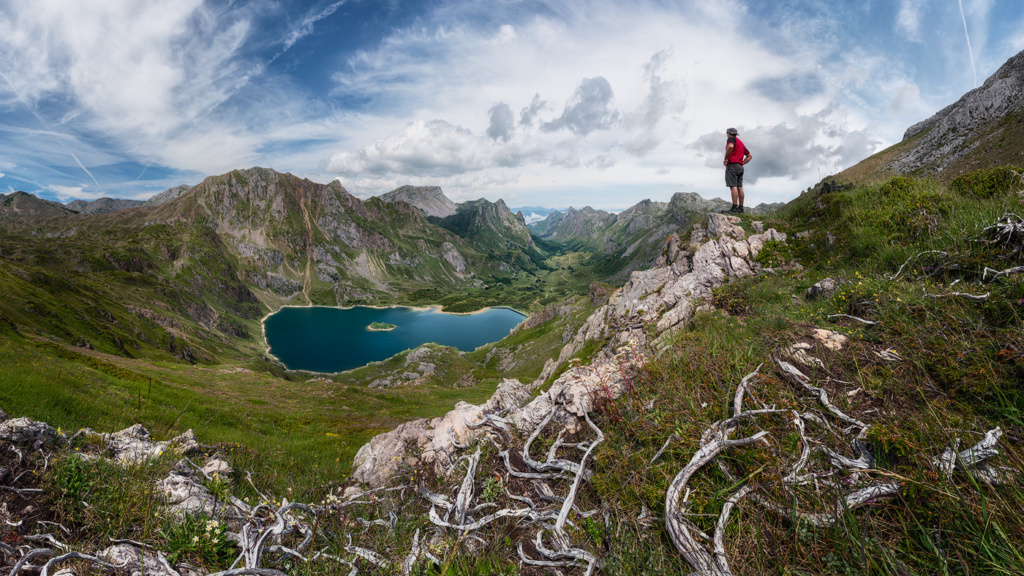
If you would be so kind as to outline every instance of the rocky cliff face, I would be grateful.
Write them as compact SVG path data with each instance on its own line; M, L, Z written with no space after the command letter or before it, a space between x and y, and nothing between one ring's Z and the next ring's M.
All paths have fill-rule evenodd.
M391 203L403 201L417 208L426 216L444 218L456 214L456 205L444 195L440 187L434 186L412 186L406 185L378 197L382 200Z
M603 232L616 221L616 215L602 210L598 210L587 206L578 210L571 207L565 211L552 213L545 219L532 225L531 228L540 236L544 238L562 242L581 239L590 240L600 237Z
M429 223L418 209L405 202L388 203L374 197L364 203L347 192L337 181L326 185L263 168L253 168L208 178L179 198L161 205L160 212L168 217L208 222L237 256L247 282L257 287L268 301L286 301L346 304L393 293L410 285L457 285L473 273L466 266L478 254L456 235Z
M173 200L179 197L188 191L191 187L187 185L178 185L153 196L145 202L145 206L156 206Z
M1005 151L1013 152L1008 158L1017 157L1016 163L1024 161L1020 154L1024 149L1024 143L1020 142L1022 115L1024 111L1024 51L1011 58L981 86L967 93L956 102L939 111L930 118L912 126L905 132L903 144L908 146L891 161L890 168L900 174L930 174L944 171L963 159L973 155L988 144L997 144ZM978 158L981 167L986 164Z
M527 253L535 248L531 233L521 218L511 212L503 200L492 202L483 198L459 204L456 208L456 214L442 219L431 219L431 221L465 239L482 251L493 253L509 251Z

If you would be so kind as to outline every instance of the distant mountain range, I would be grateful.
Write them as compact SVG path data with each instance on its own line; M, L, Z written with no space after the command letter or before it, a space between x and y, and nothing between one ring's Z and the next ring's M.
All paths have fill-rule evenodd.
M668 203L644 200L617 214L589 207L577 209L571 207L563 212L552 211L545 219L530 224L530 230L541 239L578 250L591 251L603 258L601 269L607 273L609 282L624 280L632 271L649 267L659 255L665 239L672 233L684 233L694 221L708 212L727 210L732 204L718 199L707 200L693 192L674 194ZM750 214L766 214L783 204L762 204L750 210Z
M525 225L501 202L476 201L464 204L446 218L428 216L399 196L414 190L400 190L387 201L381 198L357 199L338 183L320 184L263 168L250 168L208 178L196 186L174 188L143 204L106 200L64 205L19 192L0 196L0 290L6 295L0 318L23 325L47 324L46 333L65 334L78 321L59 319L63 308L79 310L80 321L96 326L110 352L131 355L150 346L188 359L215 356L209 344L247 336L246 322L287 304L345 305L386 302L421 289L455 292L537 268L543 260ZM438 188L416 190L416 199L433 198L429 209L450 205ZM165 329L140 339L137 319L141 317ZM181 340L205 343L206 353L197 345L183 347Z
M513 212L522 214L524 222L528 225L538 222L549 216L550 214L559 212L561 211L557 209L533 206L528 206L524 207L514 207L509 209Z

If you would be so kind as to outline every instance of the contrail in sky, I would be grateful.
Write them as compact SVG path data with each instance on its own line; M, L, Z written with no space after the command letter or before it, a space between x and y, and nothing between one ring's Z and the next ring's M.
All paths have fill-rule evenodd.
M82 170L92 178L93 182L99 187L98 181L96 179L93 175L84 165L74 153L69 152L71 156L76 162Z
M972 47L971 46L966 20L964 13L963 4L962 0L958 0L966 38L968 50L974 76L974 86L977 87L977 72L974 60Z

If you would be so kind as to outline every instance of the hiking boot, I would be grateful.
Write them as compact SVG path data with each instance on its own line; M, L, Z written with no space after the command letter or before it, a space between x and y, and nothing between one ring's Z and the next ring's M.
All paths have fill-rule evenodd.
M737 213L737 206L733 205L730 209L725 212L731 214Z
M735 213L742 214L744 213L744 209L743 206L738 206L736 210L735 209Z

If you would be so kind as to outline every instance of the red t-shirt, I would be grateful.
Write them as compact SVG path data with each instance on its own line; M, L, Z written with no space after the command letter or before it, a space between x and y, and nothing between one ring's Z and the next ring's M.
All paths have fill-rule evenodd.
M742 163L747 151L746 147L738 137L729 137L728 142L734 144L732 152L728 157L728 163Z

